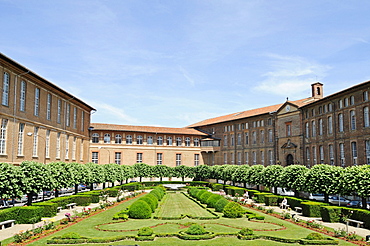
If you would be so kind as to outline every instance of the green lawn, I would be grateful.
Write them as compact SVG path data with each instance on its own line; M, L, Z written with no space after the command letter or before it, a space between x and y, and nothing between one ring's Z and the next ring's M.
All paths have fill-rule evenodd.
M131 204L136 199L133 199L82 221L52 235L28 245L47 246L46 241L55 236L60 236L68 232L75 232L83 236L91 238L103 238L124 235L137 235L137 230L145 226L153 226L154 233L174 233L184 229L184 226L189 225L189 222L194 222L205 225L206 230L216 232L234 232L239 231L241 227L246 227L254 229L256 235L266 235L290 238L303 238L313 231L285 221L265 214L261 214L266 217L264 222L258 221L249 221L245 218L231 219L227 218L223 218L211 220L197 220L186 218L179 220L157 220L153 219L137 220L130 219L126 222L119 222L112 220L113 215ZM299 245L297 244L286 244L273 241L263 240L251 240L253 241L240 240L235 237L220 237L210 240L188 241L172 237L170 238L156 238L154 242L129 240L98 244L81 244L81 246L87 245L96 246L100 245L104 246L113 245L190 245L206 245L219 246L231 245L235 246L242 245L259 245L263 246L276 245ZM168 210L178 202L174 201L179 198L180 204L188 204L183 208L187 211L198 210L203 211L201 207L181 194L174 194L167 196L166 202L160 206L160 210L164 209ZM339 245L352 245L350 243L340 240ZM3 245L12 241L10 240L4 240ZM181 210L177 208L178 211L172 214L179 213ZM259 212L253 211L254 212L259 214Z

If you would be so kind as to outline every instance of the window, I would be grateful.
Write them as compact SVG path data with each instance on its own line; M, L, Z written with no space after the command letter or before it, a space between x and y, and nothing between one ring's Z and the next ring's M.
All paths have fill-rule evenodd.
M46 144L45 149L45 158L49 158L50 156L50 132L52 131L48 130L46 132L45 146Z
M271 142L269 143L273 142L273 132L270 128L268 131L268 142Z
M35 94L34 109L34 114L35 116L39 116L39 106L40 94L40 90L39 88L35 88Z
M355 142L351 142L352 159L353 165L357 165L357 143Z
M70 104L67 104L66 107L66 126L69 127L70 125Z
M77 138L75 136L73 139L72 154L72 160L76 160L76 142Z
M260 127L260 121L257 121L257 127Z
M252 135L253 141L252 139L254 145L255 143L256 145L257 139L256 132L254 131L253 130Z
M320 163L323 164L324 162L324 149L322 145L320 146L319 147L319 151L320 159Z
M26 94L26 83L25 81L21 81L20 88L20 111L24 112L25 110Z
M366 160L366 164L370 165L370 140L366 140L365 143Z
M224 153L224 164L227 164L227 153Z
M92 143L99 143L99 134L97 133L93 133L92 136Z
M10 75L6 72L4 72L3 82L3 86L2 101L2 105L7 106L9 106L9 79L10 81L9 76Z
M327 107L326 103L323 107L323 113L326 113L327 111Z
M61 99L58 99L57 104L57 123L61 123Z
M199 147L200 145L199 138L194 138L194 147Z
M264 151L260 151L261 159L261 164L264 165Z
M143 153L137 153L137 161L135 162L139 163L143 163Z
M137 145L142 145L143 143L143 137L140 135L138 135L137 138Z
M57 133L56 148L56 158L59 159L60 159L60 139L61 133Z
M348 98L344 98L344 107L348 107L349 103L348 102Z
M231 135L230 138L230 146L234 146L234 135Z
M351 96L350 99L350 105L354 105L355 104L355 100L354 96Z
M238 133L237 138L237 145L241 145L242 140L241 142L241 140L242 138L240 133Z
M329 116L328 119L328 127L327 125L328 129L328 134L332 134L333 132L333 127L332 116Z
M314 147L316 146L312 147L313 161L314 164L317 164L317 158L316 147Z
M119 165L121 165L121 152L115 152L115 163Z
M185 146L188 147L190 146L190 139L191 138L187 137L185 139Z
M261 127L264 127L264 121L262 119L260 122Z
M228 144L227 135L224 135L224 146L228 146Z
M127 144L131 145L132 143L132 136L131 135L127 135L126 138L126 144Z
M2 119L1 123L0 136L0 154L6 154L6 133L8 120L6 119Z
M355 111L353 110L351 111L350 112L350 118L351 130L356 130L356 120Z
M33 140L33 157L37 157L38 141L38 133L39 127L34 127Z
M249 124L247 123L245 123L245 129L249 129Z
M241 152L237 152L237 164L240 165L241 165Z
M80 146L80 161L83 161L84 153L84 139L81 139Z
M181 164L181 154L176 154L176 166L180 166Z
M308 133L310 133L309 124L307 121L305 124L305 130L306 138L309 138L310 134Z
M272 159L274 159L273 155L273 151L271 150L268 151L269 159L269 165L273 165L274 164L274 160Z
M92 162L98 164L98 152L92 152Z
M46 110L46 118L47 120L51 120L51 94L49 94L47 95Z
M333 104L329 103L331 104L328 104L328 111L331 112L333 111Z
M122 144L122 136L120 134L116 134L115 137L115 144Z
M334 148L332 144L329 144L329 151L330 165L334 166Z
M152 145L153 143L153 137L152 136L148 136L147 139L147 143L148 145Z
M323 135L323 120L321 119L320 118L318 122L319 124L319 134L320 136Z
M272 124L272 118L269 118L267 122L267 123L270 127Z
M363 94L363 101L368 101L369 99L368 95L368 91L364 91Z
M309 147L306 147L306 160L309 167L310 165L310 151Z
M234 165L234 153L230 153L230 158L231 156L230 160L231 158L231 164Z
M291 122L287 122L285 123L286 125L286 135L287 137L291 136Z
M173 144L172 137L167 137L167 144L168 146L172 146Z
M249 162L249 156L248 152L245 152L245 164L247 164L248 166Z
M197 154L194 154L194 166L199 166L199 156L201 155Z
M264 134L264 130L261 130L260 133L261 138L260 136L260 142L263 143L264 143L264 137L265 139Z
M249 134L247 131L245 134L245 145L248 145L249 143Z
M65 159L68 160L69 158L69 135L66 135L65 148Z
M182 144L182 138L181 137L177 137L176 140L176 146L181 146Z
M338 122L339 128L339 132L343 132L344 131L343 118L343 114L340 113L338 116Z
M81 110L81 131L84 131L84 112L85 111Z
M322 114L322 106L319 106L319 114Z
M157 145L163 145L163 137L162 136L158 136L157 139Z
M364 107L363 112L364 123L364 127L368 127L370 126L369 113L369 107Z
M109 134L105 134L104 137L104 143L105 143L109 144L111 141L111 135Z
M339 144L340 156L341 166L344 167L345 165L345 157L344 144L342 143Z
M73 118L73 128L75 128L76 130L77 126L77 109L78 108L74 107Z
M316 122L314 121L312 121L312 137L316 137Z
M162 165L163 163L163 154L161 153L157 153L157 165Z
M19 156L23 156L23 146L24 132L24 128L25 124L23 123L19 123L18 140L18 148L17 155Z
M255 151L252 152L253 158L253 165L256 165L257 163L257 156Z
M343 108L343 102L344 101L340 100L338 102L339 109Z

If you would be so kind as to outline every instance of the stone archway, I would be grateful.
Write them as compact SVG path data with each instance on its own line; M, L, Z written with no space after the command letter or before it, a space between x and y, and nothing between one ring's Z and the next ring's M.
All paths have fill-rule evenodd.
M286 166L293 165L294 163L294 159L292 155L290 154L288 154L286 158Z

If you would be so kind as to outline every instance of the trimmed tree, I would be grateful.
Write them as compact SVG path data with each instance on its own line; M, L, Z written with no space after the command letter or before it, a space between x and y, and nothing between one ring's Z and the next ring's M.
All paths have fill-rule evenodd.
M284 168L282 166L278 165L269 165L271 166L267 166L262 172L261 179L262 184L265 186L270 187L274 187L274 192L276 195L277 191L277 187L280 187L281 185L279 177L282 172Z
M364 208L365 209L367 205L366 200L370 195L370 166L366 165L362 165L360 166L353 166L345 168L343 175L343 177L345 184L345 189L348 193L352 192L356 192L362 199L362 208Z
M292 190L295 192L295 196L298 197L298 193L299 191L303 191L305 190L306 174L308 170L305 166L301 165L289 165L291 166L284 167L284 168L279 177L281 186Z

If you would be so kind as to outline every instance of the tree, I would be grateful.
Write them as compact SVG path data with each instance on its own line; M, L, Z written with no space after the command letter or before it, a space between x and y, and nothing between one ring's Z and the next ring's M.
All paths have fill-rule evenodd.
M362 198L362 208L366 208L367 205L366 200L370 195L370 166L366 165L362 165L360 166L354 166L348 167L344 169L343 177L345 184L345 189L348 193L355 192Z
M284 168L282 166L278 165L272 165L268 166L262 171L261 176L261 181L264 186L270 187L274 187L274 192L276 195L277 191L277 187L281 186L279 177L282 172Z
M106 171L103 166L95 163L88 163L84 165L89 169L89 170L91 174L90 185L90 190L92 190L94 189L93 185L94 183L99 184L105 182L106 178Z
M128 179L130 178L134 178L135 177L134 175L134 171L132 166L125 165L121 165L120 168L121 168L122 176L122 180L126 179L126 183L128 183ZM122 182L121 183L122 185Z
M75 163L71 163L68 165L73 174L73 179L75 191L75 194L79 193L78 192L78 188L79 184L87 184L91 183L91 178L92 180L90 168L84 164Z
M23 195L22 186L22 181L24 177L22 172L21 171L19 166L15 166L11 164L5 163L0 163L0 198L2 199L6 199L11 198L20 197Z
M207 179L211 177L211 167L207 165L200 165L193 168L194 174L195 179L199 181Z
M59 191L61 188L65 188L70 187L74 184L74 180L72 176L73 174L70 169L70 166L63 162L54 162L48 164L49 171L50 173L50 177L54 180L55 184L54 183L55 191L55 197L59 197Z
M148 164L142 163L137 163L133 165L134 175L135 177L139 177L140 178L140 182L142 182L142 177L150 177L151 175L151 168Z
M235 182L239 182L244 184L244 188L248 188L246 187L247 179L247 174L250 168L250 166L248 165L240 165L239 167L238 165L233 174L232 179Z
M289 165L291 166L284 167L283 171L281 173L280 178L279 176L281 186L292 190L295 191L295 196L298 196L298 191L303 191L305 188L306 177L306 173L308 170L305 166L301 165Z
M172 170L171 168L165 165L156 165L152 167L152 171L153 177L159 177L160 179L161 182L162 180L162 178L165 177L169 177Z
M225 169L227 165L215 165L217 166L212 166L212 175L214 179L215 177L217 184L218 182L218 180L223 180L223 181L225 185L227 181L222 179L224 178L223 174L224 170Z
M107 164L103 165L104 169L105 169L106 177L105 181L108 182L112 183L112 186L114 186L114 182L117 181L120 176L121 169L120 169L119 165L114 163L109 163L111 164Z
M329 196L331 194L337 194L343 192L344 184L343 179L344 169L340 167L323 164L319 164L313 166L306 174L306 182L305 180L306 189L304 190L314 193L324 193L325 202L328 202Z
M32 204L32 199L33 195L38 193L43 190L52 186L52 178L49 170L45 164L38 163L33 161L23 161L20 166L22 174L23 172L22 187L23 193L26 193L28 195L28 199L27 204L30 205Z
M257 186L257 190L259 190L259 186L262 182L262 171L264 170L264 166L262 165L254 165L249 168L251 169L248 169L248 173L246 174L246 178L248 183L253 184Z
M226 166L223 170L222 175L221 175L223 180L226 181L224 180L228 181L232 181L233 185L234 185L233 175L236 170L238 166L236 165L226 165Z
M183 165L180 165L173 168L174 173L173 173L175 177L182 178L182 181L184 181L185 177L192 178L194 177L194 174L193 169L194 168Z

